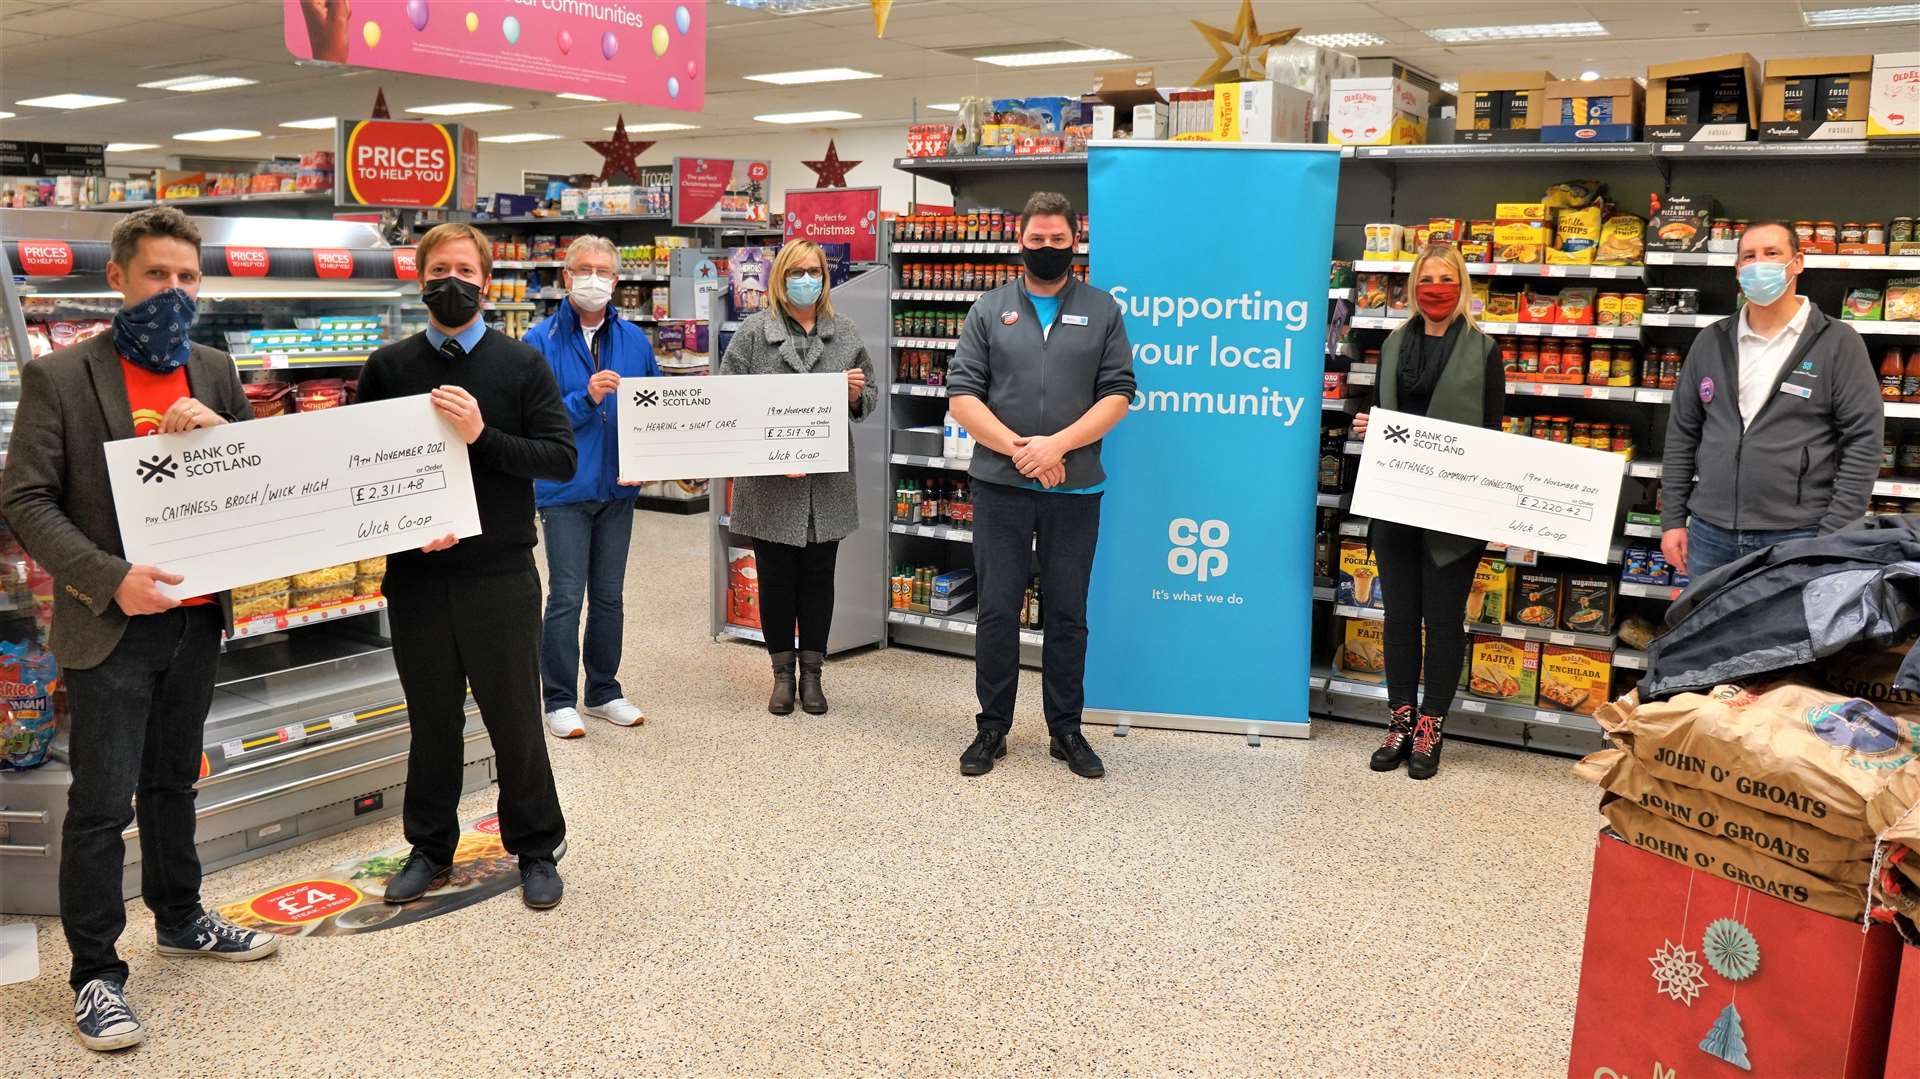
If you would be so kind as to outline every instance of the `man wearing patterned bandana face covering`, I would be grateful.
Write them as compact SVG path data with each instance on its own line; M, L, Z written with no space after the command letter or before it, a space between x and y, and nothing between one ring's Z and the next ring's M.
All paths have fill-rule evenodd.
M248 961L272 954L279 938L230 924L201 907L194 790L224 619L219 596L176 601L159 587L192 583L157 566L131 565L124 559L103 446L110 440L207 428L252 417L231 357L187 339L200 283L200 235L191 220L174 208L161 207L130 214L114 230L107 282L125 297L112 330L23 366L22 395L0 498L0 510L29 553L54 575L55 599L50 645L62 667L72 707L69 762L72 777L60 857L60 906L72 962L76 1034L88 1049L111 1050L138 1044L146 1033L124 994L129 971L114 947L126 921L120 886L126 861L122 833L138 816L145 902L154 915L162 954Z

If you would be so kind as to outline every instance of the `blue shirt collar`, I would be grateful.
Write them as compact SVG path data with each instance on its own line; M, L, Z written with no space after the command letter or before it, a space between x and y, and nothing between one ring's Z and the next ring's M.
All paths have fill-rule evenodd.
M467 353L473 352L487 332L487 327L484 318L476 318L474 322L454 336ZM437 350L442 347L449 336L430 323L425 331L430 343Z

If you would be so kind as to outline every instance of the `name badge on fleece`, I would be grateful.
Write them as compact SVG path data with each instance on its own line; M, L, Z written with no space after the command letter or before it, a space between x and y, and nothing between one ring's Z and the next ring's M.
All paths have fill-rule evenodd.
M1064 314L1060 316L1059 322L1067 325L1086 326L1090 323L1086 315L1076 315Z
M1806 387L1784 382L1780 387L1781 392L1793 395L1805 399L1810 399L1812 391L1811 387Z

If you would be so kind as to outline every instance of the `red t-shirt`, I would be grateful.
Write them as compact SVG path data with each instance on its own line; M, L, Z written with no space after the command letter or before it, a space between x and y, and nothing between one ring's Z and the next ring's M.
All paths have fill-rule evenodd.
M157 374L128 362L123 358L122 364L136 438L159 433L163 418L174 402L191 394L185 366L165 374ZM213 603L212 597L202 596L183 600L181 606L198 606Z

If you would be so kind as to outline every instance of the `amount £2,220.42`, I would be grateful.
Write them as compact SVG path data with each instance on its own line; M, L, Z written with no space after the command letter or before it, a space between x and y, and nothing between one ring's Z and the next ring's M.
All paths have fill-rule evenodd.
M1588 520L1592 518L1593 508L1589 505L1542 498L1530 495L1522 495L1517 498L1519 508L1573 519Z

